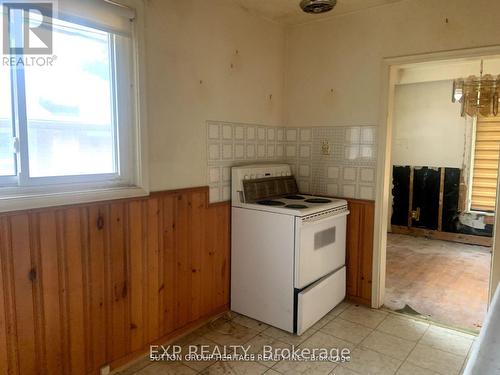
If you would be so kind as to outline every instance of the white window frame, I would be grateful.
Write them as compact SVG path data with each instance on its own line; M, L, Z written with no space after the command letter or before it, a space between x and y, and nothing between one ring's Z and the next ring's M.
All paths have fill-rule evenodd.
M90 175L28 178L23 172L18 176L0 177L0 212L39 208L51 206L74 204L106 200L144 196L149 194L146 116L144 108L146 108L145 87L144 16L144 7L141 0L119 0L122 4L134 8L136 13L136 18L133 23L132 51L122 48L114 48L112 57L121 61L122 72L115 72L118 76L131 75L129 80L112 79L115 84L113 95L120 92L116 97L116 104L121 110L120 114L114 108L114 120L118 123L115 140L117 169L120 173ZM24 155L16 161L23 171L27 171L26 167L19 164L27 161L27 142L19 142L23 146L19 151ZM26 137L26 134L19 133L19 129L15 129L17 137ZM16 125L21 121L26 121L26 119L16 119ZM15 113L26 113L24 108ZM120 41L114 40L112 46ZM127 53L127 57L118 54Z

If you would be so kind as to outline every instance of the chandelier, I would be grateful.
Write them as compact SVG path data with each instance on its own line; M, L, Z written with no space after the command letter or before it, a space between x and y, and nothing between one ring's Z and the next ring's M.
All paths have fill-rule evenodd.
M461 116L497 116L498 112L500 93L500 75L494 76L489 74L483 75L483 60L481 60L480 76L470 76L464 79L458 79L454 80L453 84L452 103L458 102L461 103Z

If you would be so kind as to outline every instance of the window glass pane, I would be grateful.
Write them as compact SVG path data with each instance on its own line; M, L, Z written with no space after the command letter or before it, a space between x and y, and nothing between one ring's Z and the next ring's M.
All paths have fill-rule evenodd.
M0 176L9 176L16 175L15 166L15 157L13 145L13 135L11 89L10 68L6 66L0 66L0 148Z
M28 126L30 177L37 177L116 173L116 160L115 133L113 117L113 107L111 37L108 33L71 25L61 21L55 21L53 37L54 41L54 53L57 57L52 66L31 66L25 68L26 94L26 103Z

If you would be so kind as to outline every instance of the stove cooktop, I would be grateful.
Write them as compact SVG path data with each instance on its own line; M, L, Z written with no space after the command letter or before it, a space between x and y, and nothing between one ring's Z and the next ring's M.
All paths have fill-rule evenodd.
M275 197L267 199L263 199L252 203L248 203L236 204L235 206L245 207L246 208L290 215L301 217L336 208L348 205L345 200L330 198L314 196L303 194L293 194L291 195L285 195L281 197Z
M285 203L280 201L274 200L263 200L255 202L260 205L269 206L284 206L287 204Z

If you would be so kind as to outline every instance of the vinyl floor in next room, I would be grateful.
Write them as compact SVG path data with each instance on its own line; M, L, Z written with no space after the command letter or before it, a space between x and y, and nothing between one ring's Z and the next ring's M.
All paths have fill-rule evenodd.
M424 316L441 323L466 329L478 330L481 326L486 313L488 292L491 256L490 248L395 234L388 234L387 247L387 261L385 306L392 310L399 310L407 306Z

